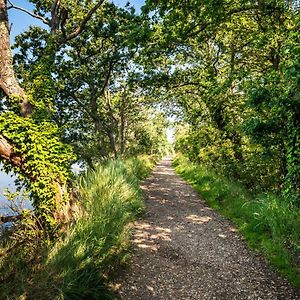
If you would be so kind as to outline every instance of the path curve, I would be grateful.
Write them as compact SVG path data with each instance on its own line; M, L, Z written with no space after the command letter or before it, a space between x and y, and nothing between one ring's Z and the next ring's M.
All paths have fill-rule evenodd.
M177 300L236 299L240 300L247 299L285 299L300 299L299 290L294 289L257 255L253 251L249 251L241 236L230 222L208 207L199 197L192 187L182 180L173 170L170 158L165 158L155 169L147 180L143 182L142 189L145 196L146 212L144 219L136 223L134 236L135 252L132 257L129 267L117 281L115 285L120 299L133 300L146 300L150 299Z

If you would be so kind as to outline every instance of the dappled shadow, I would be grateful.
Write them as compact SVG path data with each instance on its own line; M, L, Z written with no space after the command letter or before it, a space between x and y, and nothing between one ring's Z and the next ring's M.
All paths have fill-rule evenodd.
M263 296L269 295L276 296L272 286L268 286L266 278L272 279L260 266L260 262L254 260L243 243L237 229L229 222L212 209L208 207L194 189L180 178L171 167L170 160L163 160L148 179L143 182L141 187L144 195L146 210L144 220L136 223L133 241L135 248L135 253L132 257L130 265L130 271L114 286L120 298L125 300L152 299L261 299L278 299Z
M198 224L202 225L201 224L209 222L209 221L213 219L212 218L208 216L198 216L194 214L187 216L184 218L186 219L190 222L195 223L193 224Z
M158 251L159 248L158 243L160 241L171 241L171 229L153 225L145 222L139 222L135 224L135 228L136 230L134 236L133 243L137 245L137 247L154 251Z

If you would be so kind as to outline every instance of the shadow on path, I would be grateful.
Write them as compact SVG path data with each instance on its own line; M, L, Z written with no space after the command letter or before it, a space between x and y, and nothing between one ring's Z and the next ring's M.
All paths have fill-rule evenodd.
M281 278L257 255L248 249L241 236L230 222L208 207L199 197L192 187L183 181L173 170L170 158L165 158L155 169L147 180L143 182L141 187L145 196L146 212L144 219L135 224L135 234L133 240L136 249L132 257L129 268L117 281L115 285L120 299L133 300L162 299L166 300L197 299L201 300L210 299L230 300L255 299L300 299L299 292L291 287L285 280Z

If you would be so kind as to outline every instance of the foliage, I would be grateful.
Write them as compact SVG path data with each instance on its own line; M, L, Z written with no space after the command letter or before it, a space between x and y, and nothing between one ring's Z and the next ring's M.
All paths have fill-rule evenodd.
M151 59L145 62L145 77L162 101L173 107L179 123L188 125L184 135L178 136L176 149L188 152L189 157L195 161L201 162L220 171L225 175L236 179L256 191L268 191L284 195L288 201L299 202L299 125L299 82L297 73L299 62L299 7L296 1L261 1L257 2L241 1L199 1L179 3L175 1L154 1L148 0L144 9L151 23L150 37L153 47L143 49Z
M138 155L140 156L128 158L124 160L125 167L127 171L130 176L134 176L138 178L140 180L144 179L148 177L155 164L156 164L160 157L159 155Z
M39 1L32 1L35 5L35 13L39 15L49 27L49 30L34 26L16 38L14 62L17 74L21 81L31 105L34 107L33 113L25 118L19 113L20 97L3 98L1 102L4 106L1 115L1 134L12 143L14 151L22 157L22 165L13 165L10 160L4 161L7 171L13 170L19 177L19 182L25 181L26 187L30 192L36 210L35 214L49 228L56 228L54 215L68 199L71 179L70 167L74 160L73 149L78 155L78 161L83 162L94 168L97 163L109 158L143 153L162 153L167 145L165 131L166 124L163 120L163 116L155 113L152 109L144 107L144 102L137 92L137 86L131 82L133 60L137 47L131 43L142 17L135 15L133 8L121 9L111 3L105 3L85 25L84 31L74 39L67 38L69 32L76 31L76 26L84 19L84 15L94 6L90 1L61 3L55 3L60 13L56 16L50 1L43 3ZM151 118L154 124L145 124L147 118Z
M70 165L74 157L70 147L61 143L58 138L58 128L53 124L46 122L35 123L31 118L23 118L13 113L8 112L0 115L0 127L1 133L9 139L14 141L15 145L14 152L22 154L22 164L19 166L13 166L5 163L4 168L7 172L12 171L18 174L18 178L21 184L25 183L25 187L30 191L34 206L36 207L35 214L43 221L47 224L54 225L54 218L53 213L56 211L58 204L56 197L58 187L55 183L64 183L70 176Z
M191 163L188 159L181 155L175 158L174 165L178 173L185 179L193 185L198 192L212 208L216 209L226 216L233 220L251 247L257 249L265 255L271 263L275 265L281 273L297 286L300 286L299 260L300 242L299 238L300 234L299 228L299 208L285 201L285 199L272 195L261 194L256 197L251 196L247 190L241 185L229 180L198 164Z
M40 220L44 227L52 231L60 221L53 216L68 198L68 181L70 177L70 167L73 157L71 147L62 144L59 131L52 121L55 84L51 77L54 69L57 54L61 45L79 35L84 30L84 25L92 15L93 3L86 1L80 4L73 0L73 6L65 6L60 10L60 2L54 1L51 6L51 0L43 3L39 1L31 1L36 4L35 12L43 22L50 26L49 31L33 28L31 34L25 34L25 38L32 38L35 49L29 58L31 66L20 65L20 72L23 89L14 78L14 72L11 65L11 51L6 51L1 57L1 61L12 72L7 72L10 88L19 94L14 94L2 88L5 97L1 97L2 108L0 124L1 138L5 140L6 152L14 152L8 156L1 152L1 159L5 165L5 169L9 171L13 170L18 174L20 180L25 180L26 187L30 190L36 210L36 215ZM6 0L2 4L1 29L5 28L9 25L6 16ZM30 47L30 43L24 43L19 55L19 59ZM15 163L12 156L19 156L19 162ZM9 31L3 30L2 34L5 38ZM26 110L21 109L25 102ZM58 19L60 24L55 24ZM69 30L74 33L69 34Z
M47 244L47 240L31 241L35 244L39 244L39 248L34 248L33 245L13 252L7 258L2 258L1 267L6 272L1 272L1 285L0 292L1 298L16 298L29 296L33 299L80 299L84 298L93 299L104 299L108 297L106 284L114 269L127 260L129 249L129 239L131 231L130 223L143 211L143 207L140 190L138 186L139 180L146 177L158 159L153 157L144 156L137 158L132 158L125 161L118 160L110 161L84 173L78 180L79 192L82 208L78 211L76 220L56 242ZM25 249L31 250L30 254L24 257Z
M25 274L35 283L43 275L41 290L49 286L50 276L54 278L53 282L71 297L78 297L83 284L91 287L93 280L101 278L108 263L127 243L127 232L124 227L139 207L133 178L147 175L153 161L134 159L127 160L124 167L117 158L144 154L164 155L169 147L166 138L168 123L164 109L177 118L176 150L185 153L192 161L242 184L252 193L268 193L260 199L250 196L238 185L196 167L187 176L197 179L197 186L208 200L234 218L251 242L257 243L269 253L284 272L294 274L288 254L294 257L298 252L296 229L300 192L300 138L299 5L297 1L274 0L252 1L207 0L203 1L146 0L140 16L128 5L122 9L109 1L48 1L30 0L35 6L34 12L49 28L32 27L16 39L14 61L16 73L34 110L31 115L21 116L19 95L6 95L5 91L0 90L0 135L11 144L12 156L1 155L1 161L5 160L5 170L16 172L29 190L35 206L35 214L21 221L20 229L24 237L30 235L36 225L36 240L44 240L42 255L34 258L41 271ZM91 168L81 188L85 210L49 255L47 234L56 228L54 213L64 213L63 203L68 201L72 178L69 166L75 161ZM102 9L94 10L87 22L86 17L97 4ZM104 197L107 201L94 203L94 197ZM20 163L12 166L14 156L20 157ZM20 253L16 259L21 265L25 263ZM94 254L99 264L91 263ZM118 217L118 221L113 226L112 219ZM188 169L189 163L179 162ZM39 230L44 226L51 231ZM100 291L90 288L96 295ZM88 235L95 231L95 238ZM77 270L72 268L75 261Z
M135 125L132 129L131 136L128 137L128 146L127 151L128 155L135 155L142 154L162 156L168 153L170 147L169 143L167 139L167 131L168 123L166 117L163 113L157 112L153 109L141 109L141 113L142 113L136 121Z
M94 15L98 17L90 20L82 34L59 50L54 58L49 55L50 60L55 59L56 64L51 66L51 70L42 70L39 66L46 66L45 54L41 60L39 53L45 50L45 44L49 45L49 37L44 31L34 27L17 38L15 46L18 50L15 56L15 62L17 69L24 81L24 86L31 86L34 79L45 73L51 78L52 86L48 84L52 92L54 111L53 119L63 132L63 141L73 146L79 160L93 168L98 162L110 158L146 153L150 154L162 152L167 145L165 130L167 125L162 114L149 107L148 100L141 95L139 81L136 74L139 67L135 60L138 45L143 38L138 38L139 25L143 23L143 18L135 14L134 10L129 7L122 9L111 3L106 3L101 10Z

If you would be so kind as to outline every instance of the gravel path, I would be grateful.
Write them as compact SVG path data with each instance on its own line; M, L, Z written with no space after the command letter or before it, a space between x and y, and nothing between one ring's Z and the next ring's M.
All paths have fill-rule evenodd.
M171 166L171 160L166 157L156 168L148 179L142 184L146 205L146 214L143 220L136 223L136 229L134 238L135 252L131 260L129 268L120 277L115 284L119 297L126 300L169 299L175 300L192 299L208 300L217 299L240 299L300 299L300 292L290 287L286 280L281 278L256 254L248 249L241 236L230 222L208 207L199 197L195 191L176 174Z

